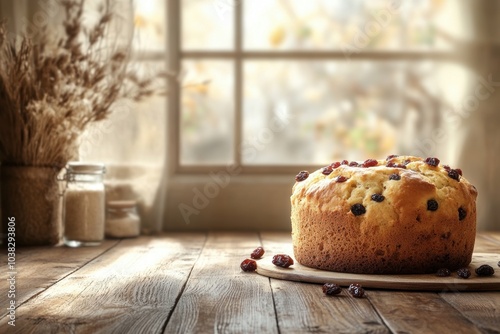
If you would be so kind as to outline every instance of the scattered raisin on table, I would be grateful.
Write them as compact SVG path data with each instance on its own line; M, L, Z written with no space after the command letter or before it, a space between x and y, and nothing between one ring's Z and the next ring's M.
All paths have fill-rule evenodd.
M386 198L383 195L376 193L371 196L371 199L376 202L381 202Z
M435 211L437 210L439 206L437 201L433 199L431 199L427 201L427 210L431 211Z
M348 291L353 297L358 298L362 298L364 295L364 290L361 285L357 284L351 284L348 289Z
M475 273L479 276L490 276L494 275L494 268L486 264L485 264L475 269Z
M322 288L324 294L329 295L335 295L341 293L342 288L338 285L333 283L325 283Z
M357 298L361 298L363 297L365 292L363 288L361 286L360 288L356 288L352 290L354 291L351 293L353 297Z
M389 180L400 180L401 178L402 177L398 174L392 174L389 176Z
M457 272L458 277L465 279L469 278L471 274L470 270L467 268L460 268L462 269L458 269Z
M449 269L445 268L441 268L436 272L436 276L441 277L446 277L451 275L451 271Z
M354 204L351 208L351 212L356 216L358 216L366 213L366 209L365 208L362 204L358 203L356 204Z
M265 252L263 248L264 247L257 247L251 254L251 258L254 259L259 259L263 256Z
M429 157L424 160L425 163L431 166L433 166L435 167L439 165L440 161L438 158L433 157Z
M348 288L348 291L350 294L353 289L363 287L359 284L357 283L354 283L350 284Z
M307 171L301 171L296 175L295 179L298 183L299 182L307 179L309 175L309 172Z
M367 161L366 159L362 165L362 167L366 167L364 168L376 166L378 165L378 161L374 159L367 159Z
M256 270L257 269L257 265L256 261L249 259L245 259L240 265L240 267L243 271L248 272L252 272Z
M285 268L287 268L290 266L294 264L294 263L293 259L289 256L285 254L277 254L273 256L272 263L277 266Z
M467 214L466 210L461 207L458 209L459 219L460 221L466 218Z

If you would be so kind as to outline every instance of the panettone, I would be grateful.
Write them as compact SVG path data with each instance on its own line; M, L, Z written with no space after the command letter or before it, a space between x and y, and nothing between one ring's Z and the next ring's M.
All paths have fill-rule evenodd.
M452 270L469 265L472 255L476 231L476 188L462 176L462 171L441 164L437 158L424 159L411 156L390 156L385 160L367 160L363 162L337 162L311 173L304 171L297 175L291 198L291 214L293 247L296 260L305 266L332 271L369 274L432 273L443 267Z

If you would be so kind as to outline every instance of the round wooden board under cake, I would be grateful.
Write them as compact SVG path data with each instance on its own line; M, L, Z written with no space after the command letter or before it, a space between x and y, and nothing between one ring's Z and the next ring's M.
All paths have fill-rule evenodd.
M451 292L456 291L491 291L500 290L500 269L497 264L500 260L500 255L493 253L473 253L472 262L468 267L472 274L468 279L459 278L454 271L449 277L439 277L433 274L389 275L378 275L356 274L334 272L315 269L304 266L297 262L289 268L282 268L272 264L272 256L267 256L257 261L257 273L264 276L285 280L323 284L329 282L338 284L342 286L347 286L353 283L358 283L367 288L372 288L402 290L411 290ZM491 266L495 269L495 275L488 277L480 277L475 274L475 269L483 264L487 264Z

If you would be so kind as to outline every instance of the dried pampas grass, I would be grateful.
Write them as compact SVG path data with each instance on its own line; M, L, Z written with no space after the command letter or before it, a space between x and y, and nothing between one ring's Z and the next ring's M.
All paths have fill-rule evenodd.
M63 167L68 161L76 158L78 139L89 123L95 122L105 119L110 113L115 102L122 98L138 100L153 93L151 78L141 79L130 69L129 55L130 47L110 49L106 45L106 32L113 17L108 0L102 8L97 24L89 29L83 26L82 20L84 0L61 0L65 15L63 36L53 41L47 26L40 34L40 39L35 43L24 37L19 41L8 40L4 22L0 22L0 162L4 165Z

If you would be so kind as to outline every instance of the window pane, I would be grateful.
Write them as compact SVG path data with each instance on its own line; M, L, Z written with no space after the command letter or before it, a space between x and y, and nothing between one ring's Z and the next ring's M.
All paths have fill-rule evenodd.
M442 31L437 22L444 23L444 30L448 30L450 26L458 27L460 20L456 1L442 1L419 0L414 1L360 0L314 0L310 1L296 0L253 0L244 2L244 45L246 49L270 49L274 50L301 49L333 49L351 51L359 51L363 49L396 49L450 47L440 36Z
M233 40L234 32L234 6L238 5L238 1L228 0L215 0L211 1L201 0L182 0L182 50L197 50L232 49L234 44Z
M166 1L162 0L134 0L134 48L143 51L166 51Z
M182 83L183 87L181 98L181 147L180 162L185 165L194 164L221 164L232 162L233 158L232 154L234 145L233 133L234 111L234 63L227 61L183 61L183 69L185 76Z
M247 63L244 69L245 82L244 86L243 137L242 162L248 164L323 164L342 159L365 159L369 157L383 157L396 151L413 150L416 132L425 133L427 125L433 127L439 124L439 97L441 93L436 87L433 75L437 66L431 62L384 62L354 61L349 62L335 61L253 61Z

